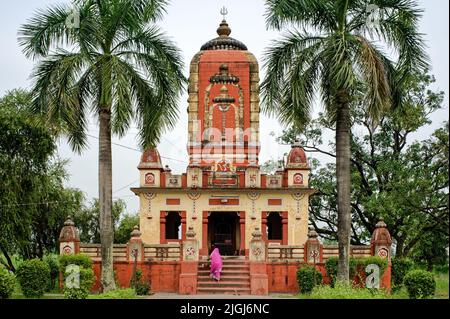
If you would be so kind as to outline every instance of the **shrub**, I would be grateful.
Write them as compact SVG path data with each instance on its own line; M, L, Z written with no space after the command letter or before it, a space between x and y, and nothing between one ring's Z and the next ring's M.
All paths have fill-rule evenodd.
M142 276L142 272L141 270L137 270L136 275L136 284L135 288L136 294L140 296L144 295L148 295L150 291L150 284L147 282L143 281Z
M371 264L377 265L380 269L380 277L384 272L388 265L388 260L377 256L368 256L370 257L349 258L350 277L354 284L361 285L363 284L368 273L365 272L366 267ZM334 287L336 281L338 265L338 257L331 257L326 261L325 266L327 273L327 275L330 279L330 286Z
M312 266L308 265L303 265L305 266L300 267L297 272L297 280L299 287L301 293L306 294L310 294L313 289L316 285L320 285L322 282L322 274Z
M7 270L3 268L0 268L0 299L7 299L11 297L13 292L14 292L15 286L15 276Z
M50 270L50 278L49 285L47 289L47 291L52 291L56 286L58 281L59 271L59 256L54 254L48 254L43 257L43 261L47 264Z
M83 254L69 254L67 255L62 255L59 260L60 266L60 270L63 274L64 286L64 294L67 299L86 299L89 294L95 279L94 273L92 267L92 261L87 255ZM71 280L66 284L66 280L71 273L73 276L73 271L67 268L70 265L74 265L79 266L79 281L78 283ZM66 285L69 283L72 285L68 287ZM77 280L76 273L74 279ZM75 287L71 287L74 283ZM79 282L79 286L77 285Z
M131 288L126 288L128 289L119 289L107 292L107 293L100 294L91 296L88 298L95 299L134 299L136 298L136 294L135 290Z
M37 298L41 297L49 286L50 276L50 269L48 265L44 262L38 259L33 259L31 260L27 260L22 263L17 270L16 275L20 285L23 293L25 297L30 298Z
M414 263L411 259L405 258L392 258L392 271L391 275L392 281L392 285L393 291L397 291L400 290L403 285L403 281L406 274L408 272L414 268Z
M405 284L410 299L424 299L428 298L433 297L436 289L436 283L433 274L427 271L423 270L411 270L405 275L404 280L404 286Z
M92 261L88 255L81 253L77 254L68 254L59 256L60 271L64 273L67 266L73 264L73 265L77 265L83 268L88 269L92 268Z
M80 267L79 278L79 287L75 287L71 288L65 287L64 290L64 294L66 299L86 299L90 292L92 286L94 282L94 273L92 269L87 269Z
M381 290L375 290L363 288L356 288L349 285L343 284L336 281L334 289L333 287L324 285L315 287L312 292L307 298L316 299L384 299L389 298L385 291Z
M337 273L338 262L338 258L336 257L331 257L326 261L325 266L328 278L330 279L330 286L333 288L335 284Z
M365 283L366 276L370 273L366 273L366 267L369 265L377 265L379 268L379 273L381 277L388 265L388 261L387 258L382 258L378 256L370 256L368 257L350 258L349 263L350 272L350 276L353 280L354 285L363 286Z
M144 282L142 279L142 270L138 269L137 268L135 276L131 279L130 286L135 289L136 294L140 296L144 295L148 295L150 291L150 285L148 282Z

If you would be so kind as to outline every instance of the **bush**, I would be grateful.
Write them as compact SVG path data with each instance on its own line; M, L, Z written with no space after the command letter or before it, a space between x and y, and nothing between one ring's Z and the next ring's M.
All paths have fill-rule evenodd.
M315 287L312 292L307 298L316 299L385 299L389 298L385 291L381 290L377 290L362 288L357 288L337 282L336 281L334 289L333 287L324 285Z
M424 299L429 298L434 296L436 288L436 283L433 274L427 271L423 270L412 270L407 273L404 278L404 284L407 290L410 299Z
M106 293L90 296L90 299L134 299L136 298L136 294L135 290L131 288L126 288L128 289L119 289L111 291Z
M66 299L86 299L90 292L92 286L94 282L94 273L92 269L87 269L80 267L79 278L79 287L75 287L71 288L65 287L64 290L64 294Z
M92 261L88 255L81 253L77 254L68 254L59 256L60 271L64 273L67 266L72 264L73 265L77 265L83 268L88 269L92 268Z
M135 277L132 278L130 284L131 288L134 288L137 295L141 296L144 295L148 295L150 291L150 285L148 282L144 282L142 279L142 270L138 269L136 272Z
M13 292L14 292L15 286L15 276L7 270L3 268L0 268L0 299L7 299L11 297Z
M43 257L43 261L49 266L50 272L50 278L49 285L47 289L47 292L51 291L57 287L58 278L59 274L59 256L54 254L48 254Z
M41 297L49 286L50 278L50 269L48 265L44 262L38 259L33 259L31 260L27 260L22 263L16 271L16 275L21 287L23 293L25 297L30 298L37 298Z
M392 258L392 271L391 275L392 281L392 285L393 291L397 291L400 290L403 285L403 281L405 276L408 272L414 268L414 263L411 259L405 258Z
M435 265L434 267L434 271L438 273L442 273L446 274L449 273L449 264L443 264L441 265Z
M317 270L316 270L314 266L307 265L303 265L305 266L300 267L297 272L297 280L299 287L301 293L306 294L310 294L313 289L316 285L320 285L322 282L322 274Z
M70 254L66 255L62 255L59 260L60 266L60 270L63 274L64 294L67 299L86 299L90 292L95 279L94 273L92 267L92 261L87 255L83 254ZM79 286L77 284L73 279L66 283L66 280L70 274L74 275L74 272L67 268L70 265L74 265L79 266ZM74 288L65 286L69 283L72 285L75 284ZM75 280L78 279L75 273Z
M349 262L350 274L350 278L352 278L355 285L361 286L365 285L366 276L370 274L366 272L366 267L369 265L377 265L379 268L379 273L381 277L388 265L388 261L387 258L382 258L378 256L370 256L368 257L350 258Z
M334 287L337 275L338 262L338 258L336 257L331 257L326 261L325 266L328 278L330 279L330 285L332 288Z

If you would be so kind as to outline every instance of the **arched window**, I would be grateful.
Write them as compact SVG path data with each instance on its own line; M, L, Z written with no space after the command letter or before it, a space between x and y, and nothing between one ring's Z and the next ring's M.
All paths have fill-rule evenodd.
M181 239L181 217L179 213L177 212L169 212L167 216L166 217L166 229L165 233L166 235L166 239L178 240Z
M282 218L278 212L271 212L268 217L267 220L267 224L268 240L282 240Z

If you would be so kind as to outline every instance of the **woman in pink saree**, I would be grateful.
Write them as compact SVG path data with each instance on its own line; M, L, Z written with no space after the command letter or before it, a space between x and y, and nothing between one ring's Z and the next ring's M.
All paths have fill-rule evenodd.
M221 256L218 248L214 248L210 256L211 262L211 264L210 277L219 282L222 269L222 265L223 265Z

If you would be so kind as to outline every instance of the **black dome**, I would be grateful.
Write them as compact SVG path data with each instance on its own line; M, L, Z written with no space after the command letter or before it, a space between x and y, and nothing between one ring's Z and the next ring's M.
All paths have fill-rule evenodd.
M246 45L242 43L242 42L230 37L231 31L227 22L224 19L217 30L219 37L218 37L209 41L202 46L200 50L247 50Z

